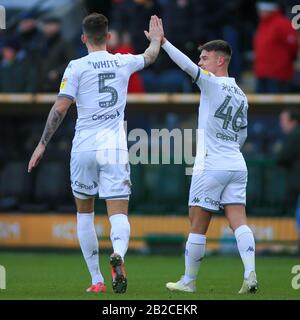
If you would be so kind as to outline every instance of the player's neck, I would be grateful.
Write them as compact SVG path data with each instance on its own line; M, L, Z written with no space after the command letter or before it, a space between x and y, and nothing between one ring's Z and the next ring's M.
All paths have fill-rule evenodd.
M218 77L229 77L228 70L226 69L219 69L214 75Z
M90 53L100 51L107 51L107 49L106 44L101 45L97 46L87 44L87 49L89 54Z

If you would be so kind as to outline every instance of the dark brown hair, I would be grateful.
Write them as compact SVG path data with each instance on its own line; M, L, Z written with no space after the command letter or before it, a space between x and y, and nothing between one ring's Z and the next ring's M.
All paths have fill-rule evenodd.
M198 48L199 51L202 52L202 50L205 50L209 52L211 51L220 52L224 54L227 58L228 62L229 62L232 55L232 49L228 42L227 42L223 40L215 40L207 42L203 45L200 45Z
M87 35L88 38L91 43L96 45L105 43L105 39L108 31L108 20L104 15L97 13L92 13L84 18L82 24L83 33Z

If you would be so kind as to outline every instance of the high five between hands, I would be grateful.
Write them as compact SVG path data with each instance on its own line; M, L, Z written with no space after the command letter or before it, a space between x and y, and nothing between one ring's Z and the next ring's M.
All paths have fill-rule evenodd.
M153 16L151 16L151 18L149 22L149 31L144 31L144 32L146 36L149 41L158 40L163 44L166 40L164 36L164 32L162 20L155 15Z

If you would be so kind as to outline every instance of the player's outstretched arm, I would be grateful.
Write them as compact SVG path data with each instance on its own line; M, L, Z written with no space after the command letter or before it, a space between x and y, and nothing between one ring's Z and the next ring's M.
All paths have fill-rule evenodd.
M151 16L151 18L149 24L149 31L150 32L144 31L146 36L150 42L149 46L145 51L143 55L145 60L145 67L149 66L150 64L154 63L159 53L162 39L163 37L163 31L159 26L158 21L156 16Z
M72 102L69 98L63 97L58 97L56 101L50 111L46 123L45 128L40 141L32 155L28 165L28 172L30 173L34 167L36 167L41 159L45 151L47 145L64 118Z
M184 71L187 73L194 79L196 78L199 70L199 67L189 58L174 46L164 37L163 38L162 43L162 47L173 61ZM162 19L160 19L156 17L159 28L163 30L163 24Z

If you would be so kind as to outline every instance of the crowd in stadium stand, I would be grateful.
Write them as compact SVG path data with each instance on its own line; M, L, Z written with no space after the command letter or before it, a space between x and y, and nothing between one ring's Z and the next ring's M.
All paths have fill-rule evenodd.
M298 51L299 32L291 27L291 8L298 1L290 0L282 1L281 5L273 0L257 1L256 6L252 0L201 0L115 0L97 3L93 1L85 0L88 11L104 12L109 18L113 37L108 49L113 52L142 54L147 46L147 41L142 30L147 30L149 19L154 13L163 18L166 35L171 42L190 57L193 61L197 62L199 54L197 49L199 45L210 40L221 38L229 42L233 48L234 54L231 62L230 75L242 82L247 70L257 79L255 91L259 93L295 92L299 90L300 84L295 67ZM80 23L78 23L78 33L74 39L64 39L61 32L62 22L58 17L53 16L44 18L44 13L32 11L24 11L17 16L15 24L8 30L0 35L1 58L0 63L0 92L57 92L63 72L69 60L85 55L87 50L80 42ZM196 91L190 80L162 51L156 63L149 68L133 76L129 85L129 92L191 92ZM266 7L260 6L261 3L267 5L268 13L263 12Z

